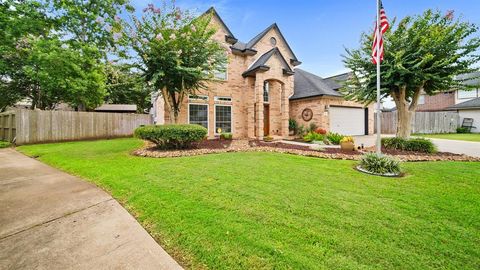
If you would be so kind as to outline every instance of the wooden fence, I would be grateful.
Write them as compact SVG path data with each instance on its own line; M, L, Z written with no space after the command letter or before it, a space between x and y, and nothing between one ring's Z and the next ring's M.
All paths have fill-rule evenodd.
M83 140L94 139L122 137L131 136L135 128L141 125L147 125L152 123L151 115L139 114L107 113L90 112L56 111L22 110L14 110L16 111L0 114L0 127L2 131L0 134L0 139L7 140L11 142L15 141L16 145L26 144L50 142Z
M456 129L459 125L459 116L457 112L447 111L440 112L416 112L412 119L412 133L426 134L441 133L455 133ZM397 125L397 112L385 112L381 113L381 133L386 134L392 134L396 133ZM376 129L376 123L375 125L375 131ZM376 116L375 119L376 122Z

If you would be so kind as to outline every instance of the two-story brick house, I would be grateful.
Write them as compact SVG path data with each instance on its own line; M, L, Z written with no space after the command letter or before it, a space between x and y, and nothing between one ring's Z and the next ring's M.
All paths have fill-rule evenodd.
M275 22L246 43L238 41L216 11L212 8L208 11L213 15L211 23L217 30L214 38L229 48L227 68L225 74L216 74L217 80L208 83L208 90L186 98L183 102L179 118L181 123L200 124L208 129L209 138L213 138L221 132L233 133L235 138L262 138L267 135L286 138L289 134L288 125L289 118L296 119L300 124L307 125L314 122L319 126L329 130L357 135L373 133L373 106L366 108L361 104L344 100L337 89L332 88L333 79L326 80L295 67L301 64ZM170 123L169 115L163 103L163 97L155 97L154 116L157 124Z

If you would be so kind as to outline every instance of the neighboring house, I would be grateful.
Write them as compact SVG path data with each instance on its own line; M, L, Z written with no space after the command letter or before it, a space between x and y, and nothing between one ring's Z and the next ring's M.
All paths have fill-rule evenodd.
M474 128L471 129L471 132L478 133L480 133L480 97L478 97L473 99L457 104L453 106L449 107L449 109L455 110L459 113L460 121L460 126L463 122L463 118L471 118L474 120L473 123Z
M133 104L104 104L94 109L95 112L99 112L118 113L136 113L137 111L137 105Z
M345 100L339 92L338 78L323 79L313 74L295 67L302 64L297 58L276 24L270 26L246 43L238 41L213 8L206 12L213 14L212 22L218 29L214 38L232 50L228 55L228 63L225 73L215 74L217 80L208 84L208 91L201 92L194 96L190 96L183 101L179 119L180 123L200 124L208 129L209 138L213 138L223 132L233 133L236 138L262 138L267 135L285 137L289 135L288 124L289 117L295 119L305 127L313 123L325 129L351 135L373 134L373 106L365 107L361 104ZM162 96L155 96L153 111L156 124L170 123L168 108L164 105Z
M417 111L438 111L449 110L449 108L457 104L471 100L480 97L480 88L470 90L454 90L444 91L437 94L430 96L423 93L420 97L418 103ZM472 73L460 75L456 78L464 80L470 78L480 77L480 72L475 72L477 73ZM471 86L476 86L480 85L480 79L476 79L468 80L463 83Z

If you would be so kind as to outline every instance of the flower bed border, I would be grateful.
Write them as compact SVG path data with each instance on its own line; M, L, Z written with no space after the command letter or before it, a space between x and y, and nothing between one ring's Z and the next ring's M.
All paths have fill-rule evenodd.
M363 168L359 165L358 165L354 167L356 170L361 172L364 173L372 175L386 177L395 178L402 177L403 175L402 173L394 174L395 173L390 173L382 174L371 172Z
M311 157L332 159L349 160L361 160L362 155L357 154L335 153L325 153L320 151L312 150L286 149L286 148L266 146L250 146L249 141L245 140L234 140L230 147L222 149L210 149L206 148L177 150L160 150L153 148L151 143L147 143L141 148L133 151L132 155L143 157L162 158L182 157L189 156L195 156L209 154L214 154L234 152L267 152L289 154ZM420 161L470 161L479 162L480 158L463 155L450 156L432 155L395 155L395 157L401 161L417 162Z

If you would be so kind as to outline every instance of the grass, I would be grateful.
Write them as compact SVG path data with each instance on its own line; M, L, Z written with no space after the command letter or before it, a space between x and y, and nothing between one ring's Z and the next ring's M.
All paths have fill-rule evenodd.
M450 133L448 134L417 134L416 136L431 138L445 139L452 140L458 140L467 141L480 142L480 133L454 133Z
M0 141L0 149L3 148L11 147L10 146L11 144L9 142L5 141Z
M171 255L188 268L233 269L476 269L480 267L480 163L449 162L409 163L404 165L408 175L403 178L385 178L363 174L352 169L354 161L330 160L274 153L231 153L164 159L134 157L128 153L141 145L140 141L131 139L22 146L19 150L46 163L89 180L108 191L123 204Z

